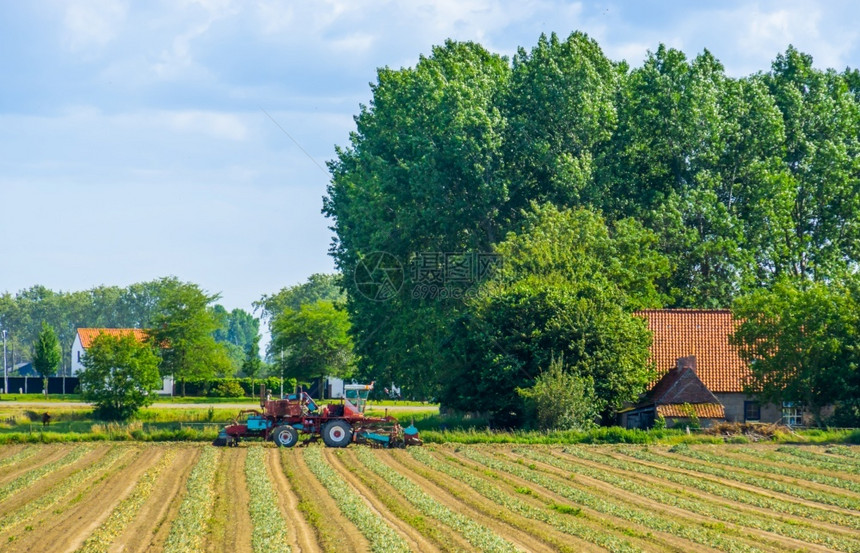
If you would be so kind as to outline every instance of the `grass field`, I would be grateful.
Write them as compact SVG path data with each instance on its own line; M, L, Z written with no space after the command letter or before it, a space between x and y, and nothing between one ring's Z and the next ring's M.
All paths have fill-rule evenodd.
M250 443L236 449L190 444L85 443L0 445L0 549L5 552L210 551L253 552L302 551L673 551L779 552L788 551L860 551L860 446L708 445L645 446L437 445L390 451L352 445L342 450L315 447L282 449Z

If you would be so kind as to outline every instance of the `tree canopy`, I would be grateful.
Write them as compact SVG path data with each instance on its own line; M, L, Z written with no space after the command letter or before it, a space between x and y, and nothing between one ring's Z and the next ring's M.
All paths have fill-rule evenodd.
M229 373L231 364L225 348L215 340L213 334L219 327L219 321L214 311L208 308L209 304L219 299L217 294L209 295L192 283L184 283L173 277L162 279L162 289L152 318L149 336L152 345L160 352L162 373L183 382L190 378L210 378L218 374Z
M475 43L445 42L407 69L380 69L371 87L372 99L356 116L356 129L330 166L332 179L323 208L336 234L331 250L343 278L360 374L403 383L405 394L426 398L442 393L445 401L467 408L450 387L505 385L512 406L521 399L513 393L549 366L551 352L586 344L596 360L624 353L624 340L646 340L637 324L625 322L631 310L644 307L728 308L736 299L789 278L822 284L859 267L860 109L857 72L815 69L811 57L789 46L766 71L739 78L727 76L722 65L707 49L691 59L678 50L661 45L636 68L609 60L596 42L578 31L565 39L550 34L508 60ZM497 254L514 277L467 283L482 299L473 301L451 294L450 259ZM383 298L368 297L356 283L370 273L365 265L386 255L386 272L402 271L396 292ZM607 236L585 253L561 246L602 225ZM595 391L611 410L623 394L609 398L603 376L594 378ZM576 371L583 354L565 351L565 370ZM589 313L582 323L558 322L559 313L573 319L575 313ZM617 386L636 391L640 375ZM565 275L557 266L571 267L570 258L583 266ZM548 243L542 233L557 233L557 244ZM493 375L516 374L493 383ZM447 294L427 296L427 289ZM556 217L541 211L556 208Z
M313 303L302 304L298 310L289 309L278 315L272 322L272 340L270 346L271 355L282 372L281 376L307 382L328 376L337 377L346 377L351 375L354 361L352 340L349 334L349 320L346 311L330 301L320 300Z
M99 416L108 419L126 419L132 416L139 408L152 403L155 397L153 392L161 387L162 383L158 369L159 359L149 344L137 342L133 334L129 333L118 337L102 333L94 339L82 360L84 368L79 375L83 397L96 405Z
M39 334L37 342L34 347L34 352L33 365L38 374L43 377L47 377L56 373L61 361L61 352L59 342L56 334L51 326L42 321L42 329Z

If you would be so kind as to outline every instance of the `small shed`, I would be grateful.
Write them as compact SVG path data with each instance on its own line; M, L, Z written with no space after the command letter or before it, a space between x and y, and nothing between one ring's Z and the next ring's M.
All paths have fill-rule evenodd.
M696 375L696 362L695 355L677 359L677 366L666 373L653 387L636 406L621 412L622 427L647 429L652 427L657 417L662 416L666 421L668 427L689 425L695 417L703 428L725 420L725 409L717 398Z

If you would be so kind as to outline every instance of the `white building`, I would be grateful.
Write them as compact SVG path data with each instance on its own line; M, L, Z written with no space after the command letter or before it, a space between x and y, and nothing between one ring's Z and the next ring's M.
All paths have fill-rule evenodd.
M71 351L71 376L76 376L84 369L82 359L94 339L101 334L106 334L118 337L129 334L132 334L136 340L141 343L145 342L147 335L145 330L133 328L120 329L114 328L78 328L76 334ZM173 387L173 379L170 375L163 378L163 384L162 389L155 391L160 395L172 395Z

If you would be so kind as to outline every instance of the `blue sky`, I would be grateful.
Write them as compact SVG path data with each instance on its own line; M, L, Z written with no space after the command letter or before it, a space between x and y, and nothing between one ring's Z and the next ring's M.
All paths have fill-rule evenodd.
M532 48L541 33L583 31L596 39L610 58L637 65L662 42L692 56L708 48L734 77L767 70L773 58L791 44L812 55L818 68L860 66L860 4L847 1L799 2L666 1L590 2L459 0L390 2L355 0L303 1L178 0L145 2L116 0L7 2L0 2L0 284L0 291L14 292L38 283L56 290L82 290L101 284L122 286L171 274L221 294L224 306L248 309L259 296L302 281L311 273L331 271L329 222L319 213L329 176L319 167L334 156L334 145L345 145L360 103L367 103L377 67L407 67L447 38L478 41L491 51L511 56L518 47ZM267 113L301 146L284 134Z

